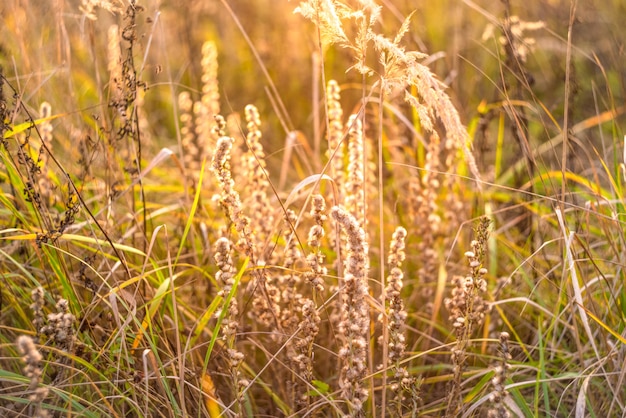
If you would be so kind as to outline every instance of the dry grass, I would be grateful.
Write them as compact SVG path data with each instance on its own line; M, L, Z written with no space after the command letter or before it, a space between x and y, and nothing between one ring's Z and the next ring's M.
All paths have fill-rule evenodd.
M0 30L0 267L0 416L218 417L253 416L451 417L622 416L626 406L624 181L626 174L623 128L623 35L617 30L617 0L590 9L591 2L544 1L540 7L515 3L433 2L312 0L304 2L237 1L201 2L56 1L46 5L20 0L0 4L4 23Z

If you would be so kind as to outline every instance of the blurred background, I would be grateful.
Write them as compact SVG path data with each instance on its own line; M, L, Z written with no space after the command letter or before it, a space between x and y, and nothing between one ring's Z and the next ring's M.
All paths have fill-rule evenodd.
M414 11L409 31L403 40L407 49L428 53L430 68L446 83L464 122L468 123L479 114L479 105L497 103L507 97L524 102L533 148L554 135L563 121L568 30L571 8L575 7L571 54L569 122L575 123L594 117L607 110L621 109L624 99L624 47L626 35L622 29L622 17L626 15L626 1L620 0L461 1L386 0L379 2L385 6L380 24L381 32L393 35L405 17ZM197 100L201 83L200 52L203 41L214 40L218 47L222 113L241 112L246 104L254 103L263 115L265 136L270 152L279 150L288 129L302 131L309 140L313 134L312 115L314 90L321 92L321 78L318 70L320 57L316 30L313 24L294 12L299 2L282 0L138 1L143 10L137 20L138 45L135 58L147 87L145 106L155 140L167 146L176 135L172 98L185 89ZM72 112L76 121L90 117L107 99L98 95L99 88L92 83L107 83L106 57L98 53L106 43L107 28L114 22L122 27L123 22L103 8L94 8L92 16L87 16L84 0L4 0L0 6L3 23L0 41L0 63L6 76L26 93L22 99L35 110L43 99L51 102L53 112ZM542 23L519 34L528 48L525 62L520 67L527 80L513 83L503 48L498 39L502 34L501 27L507 16L517 16L521 22ZM352 64L349 52L331 47L323 55L325 79L336 78L344 90L344 107L358 106L362 78L354 71L344 72ZM476 151L488 154L491 147L487 132L476 137ZM582 140L599 145L598 129L585 131ZM275 85L278 98L269 87L270 83L255 53ZM610 129L624 130L621 116ZM111 7L125 8L124 2L111 2ZM280 100L287 112L277 111Z

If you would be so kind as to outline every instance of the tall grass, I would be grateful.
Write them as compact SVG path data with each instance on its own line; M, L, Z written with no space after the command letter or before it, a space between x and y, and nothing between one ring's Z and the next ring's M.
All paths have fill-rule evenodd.
M444 416L448 417L623 416L626 405L624 182L626 178L623 126L623 34L612 31L622 4L546 1L539 7L514 3L364 1L311 0L304 2L213 2L57 1L47 5L17 0L0 5L4 22L0 34L0 267L0 416L216 417L221 416Z

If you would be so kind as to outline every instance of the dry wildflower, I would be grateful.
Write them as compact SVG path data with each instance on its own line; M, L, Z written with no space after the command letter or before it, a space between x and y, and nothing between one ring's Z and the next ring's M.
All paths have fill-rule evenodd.
M202 91L201 100L193 104L193 111L195 118L195 133L197 152L196 158L200 162L205 155L209 159L217 138L214 134L214 118L220 113L220 99L218 78L218 71L217 48L213 41L207 41L203 43L201 53L201 63L202 73L201 77L202 87Z
M299 333L299 338L288 340L286 349L287 355L298 378L292 377L291 387L295 403L305 408L309 403L308 388L302 383L303 378L309 383L312 379L312 347L313 341L319 330L319 317L315 309L315 303L298 293L298 287L301 281L300 276L295 270L296 264L302 257L294 229L298 219L296 213L290 209L286 209L283 232L285 243L283 266L285 273L280 276L278 286L281 291L280 295L281 311L281 324L284 332L288 335ZM300 319L298 313L303 317Z
M48 411L41 409L41 404L48 394L49 390L45 387L38 387L41 382L43 372L40 363L43 358L41 354L36 347L32 339L27 336L19 336L16 343L19 352L22 356L25 366L23 370L24 375L31 380L30 381L28 389L31 393L28 400L34 404L35 408L32 416L35 417L45 418L49 416Z
M422 296L427 300L431 300L434 284L437 280L438 258L435 242L441 235L442 222L439 213L438 196L441 185L438 174L439 164L440 140L437 134L433 133L430 138L425 159L424 169L419 171L416 176L411 178L409 185L408 201L411 207L411 211L414 215L413 222L415 226L415 235L420 237L417 250L419 266L417 274L422 284Z
M293 232L298 219L296 213L291 209L287 209L284 216L284 226L283 233L285 240L285 245L283 267L288 270L294 269L296 264L301 259L301 253L299 249L296 234Z
M72 188L68 186L68 196L65 202L66 209L61 219L59 219L58 223L54 232L57 234L61 234L65 232L67 228L75 222L75 218L79 211L81 207L79 199L77 195Z
M215 276L216 281L221 284L221 288L218 293L218 296L222 297L225 303L235 284L235 271L233 261L231 257L231 246L230 241L226 238L222 237L216 241L215 248L214 259L219 269ZM233 295L227 307L228 310L222 321L221 331L225 338L232 343L236 335L238 326L238 317L239 313L237 299Z
M226 359L233 383L233 388L236 394L236 399L233 401L238 405L238 409L241 411L243 407L241 404L243 392L249 384L248 380L244 378L240 370L240 367L245 357L243 353L233 348L226 348Z
M54 204L52 192L52 184L47 177L47 170L46 161L48 156L45 151L44 142L50 139L52 128L49 122L43 122L44 126L36 132L41 132L41 144L36 143L32 138L33 127L28 128L25 132L17 141L17 162L26 169L23 191L26 201L31 202L37 209L41 213L46 213L48 206ZM14 114L9 116L9 109L5 107L2 112L8 117L2 123L2 130L6 131L11 129L10 123L15 118ZM49 115L51 111L50 105L44 102L41 107L41 112L45 115ZM47 230L52 229L48 219L42 219ZM5 137L2 142L6 150L8 143ZM47 231L37 235L38 237L47 236ZM6 102L2 99L2 105L6 107ZM29 116L28 120L34 124ZM44 203L50 204L46 207ZM42 241L38 240L39 245Z
M407 314L401 295L404 274L400 268L406 257L404 250L407 233L406 229L398 226L392 236L388 258L388 263L390 270L385 290L386 296L386 314L388 318L387 326L389 338L388 344L387 357L391 364L392 376L387 383L394 396L395 413L401 416L403 403L406 393L410 394L413 404L419 401L416 385L416 379L411 377L405 366L400 365L406 350L406 337L404 331Z
M33 324L37 335L40 335L41 331L45 324L43 308L45 304L44 293L44 289L40 286L32 290L31 295L33 302L30 306L32 310L34 315Z
M73 325L75 321L74 315L70 313L68 300L63 299L59 299L56 305L57 313L48 314L47 323L41 330L42 334L50 338L50 341L56 344L61 350L70 351L74 342L74 334Z
M456 416L461 406L461 379L471 335L474 330L483 323L489 307L483 296L487 289L487 284L484 278L487 272L483 265L484 258L489 232L490 219L482 216L475 231L476 237L471 243L472 250L465 253L470 267L470 275L463 277L456 275L453 279L452 297L444 299L444 303L450 314L449 318L453 325L457 339L456 346L452 348L451 361L452 359L454 377L452 382L446 416Z
M404 276L400 267L405 258L404 250L405 246L404 241L408 232L403 228L399 226L393 234L388 259L390 273L387 279L386 293L387 309L389 336L389 344L388 357L390 361L399 367L399 362L402 358L406 347L404 331L405 322L407 315L400 293L402 289Z
M235 269L231 254L231 243L227 238L223 237L216 240L214 259L219 269L215 275L216 281L222 286L217 295L223 298L224 303L222 309L228 309L223 316L220 330L226 342L226 359L231 377L232 381L233 387L238 395L234 402L239 404L241 389L246 385L241 383L245 381L239 368L245 356L235 348L237 330L239 325L238 320L239 311L236 295L234 294L228 299L232 292L235 285ZM216 315L221 315L223 311L219 311Z
M31 202L38 210L43 211L43 201L37 187L35 187L37 179L41 171L40 167L31 155L31 150L29 136L27 135L23 143L21 143L18 149L18 155L17 159L20 165L26 167L28 178L25 182L23 191L26 201Z
M243 124L240 113L234 112L226 116L226 126L225 130L227 135L233 138L235 144L245 144L245 135L241 128ZM242 167L242 161L245 157L242 152L236 152L231 155L231 165L234 167ZM244 177L240 169L234 174L236 177L237 184L245 184L248 179Z
M138 115L136 109L138 92L139 88L146 88L146 84L139 77L138 71L135 67L135 60L134 49L138 40L137 29L137 15L144 10L142 6L138 5L133 2L126 9L123 17L125 22L124 27L120 30L117 26L110 27L107 45L108 65L110 76L110 100L108 105L116 110L119 120L116 124L115 140L128 139L127 149L123 150L116 149L116 152L122 152L121 158L133 162L133 166L127 167L126 170L133 175L138 175L140 171L139 165L142 157L140 153L141 148L138 127Z
M239 194L234 188L234 182L231 175L230 156L233 144L233 139L222 135L226 125L222 117L218 117L215 129L221 136L218 140L216 149L213 157L211 169L216 177L221 191L219 199L240 238L237 244L250 259L254 268L253 273L255 279L249 283L253 293L253 308L250 314L266 325L273 323L280 328L279 315L279 306L275 302L280 293L268 280L265 268L265 262L258 259L255 249L255 241L250 226L250 220L243 212Z
M251 196L246 202L246 207L253 213L249 228L255 232L250 238L254 238L258 244L263 244L270 234L273 228L274 220L267 192L270 186L266 171L265 154L260 140L262 136L260 128L261 124L260 118L257 108L252 105L246 105L245 114L248 132L246 136L247 151L241 162L242 175L248 179L248 186L244 196ZM274 282L274 278L268 276L265 270L265 261L260 254L256 254L256 263L259 268L255 270L256 279L251 285L254 293L252 305L253 309L251 314L267 326L275 322L281 329L279 304L281 300L281 292Z
M26 364L23 370L25 376L31 379L29 387L29 390L33 390L37 387L41 380L42 375L42 371L40 364L43 358L39 351L37 349L32 339L27 336L19 336L17 342L17 347L20 353L23 357L23 360Z
M297 292L298 285L300 284L300 275L295 272L296 263L301 259L301 255L293 229L297 221L297 216L293 210L287 209L285 214L284 227L284 233L286 245L284 253L284 258L283 265L285 273L279 277L278 288L280 291L280 301L283 307L281 311L281 323L284 331L288 333L294 332L298 325L299 320L295 314L300 308L302 295Z
M356 115L351 115L348 122L349 131L348 136L348 159L347 176L344 193L346 209L357 219L363 223L365 216L365 191L364 146L365 146L363 137L362 122Z
M228 217L234 225L242 240L241 244L245 246L244 250L246 254L254 254L254 247L250 235L249 226L250 220L242 213L242 207L238 192L234 188L234 182L232 178L230 162L230 155L233 144L233 139L226 136L221 136L218 140L215 152L213 156L211 168L218 181L219 186L221 190L220 202L226 211Z
M200 150L197 145L194 130L194 122L192 114L192 111L194 104L192 99L190 93L185 91L180 93L178 96L178 104L180 115L179 119L181 125L180 129L181 143L183 150L183 161L186 169L190 170L194 177L200 168L197 156L201 155Z
M302 368L301 370L306 379L310 381L312 378L312 350L314 340L319 331L319 324L321 319L313 301L309 299L303 299L301 308L302 314L302 321L300 325L300 338L297 340L296 347L301 349L308 358L306 368Z
M227 122L223 117L222 115L216 115L214 118L215 123L212 129L212 134L219 138L222 137L226 136Z
M262 242L269 236L273 228L274 220L268 195L268 191L270 187L266 172L265 153L262 145L260 141L262 134L260 129L261 123L259 114L257 108L252 105L247 105L245 109L245 114L248 133L246 137L247 152L241 162L242 174L247 177L248 183L243 196L251 196L245 203L253 215L251 220L258 240Z
M459 193L455 193L455 186L459 190L460 188L458 176L450 175L445 175L441 182L441 188L450 192L444 194L443 211L443 221L439 225L439 232L446 242L447 246L449 239L447 238L453 236L461 224L464 220L459 214L466 213L464 199L459 198ZM443 150L444 165L440 170L447 173L453 173L455 169L458 156L458 148L452 139L448 138L444 143Z
M257 262L257 268L255 271L255 280L250 282L249 289L253 293L252 308L249 316L260 323L268 327L274 326L272 337L280 341L284 335L280 318L282 317L281 310L281 292L276 282L276 278L267 274L264 262Z
M327 88L326 98L328 109L328 145L327 158L332 158L332 162L330 166L330 175L334 180L337 187L341 192L344 182L344 151L345 145L343 141L343 112L340 101L340 88L338 84L335 80L329 80ZM340 201L343 198L339 197Z
M511 414L505 405L504 400L508 396L508 392L505 387L507 372L510 367L508 362L511 360L511 356L508 345L510 336L507 332L501 332L499 337L500 345L500 359L499 363L494 370L495 374L491 381L494 390L490 396L490 401L492 405L487 415L488 418L510 418Z
M342 362L341 374L339 382L343 397L348 403L350 416L361 416L363 412L363 405L368 396L368 390L362 386L362 381L367 374L367 352L369 333L369 312L367 298L369 293L367 280L368 248L365 238L365 233L354 217L341 207L336 206L331 209L331 216L343 229L347 237L347 254L343 276L341 280L341 320L338 327L343 339L344 344L338 355Z
M323 225L327 218L325 213L326 209L326 204L323 196L316 194L311 197L312 202L310 214L315 223L309 231L308 240L308 245L312 248L312 252L307 257L307 262L310 268L305 274L306 280L313 286L316 291L320 292L324 291L323 278L327 273L327 269L324 265L325 256L321 250L321 241L325 234Z
M220 113L220 99L218 78L218 57L216 44L212 41L207 41L202 45L201 58L202 75L201 79L202 83L202 102L207 109L211 118Z
M313 344L319 331L319 326L321 319L316 309L315 303L311 300L305 298L301 300L301 309L302 319L299 325L299 337L295 343L294 351L290 359L299 377L305 381L310 383L313 379ZM302 407L305 408L309 406L310 402L310 395L305 385L297 385L303 389L295 401Z

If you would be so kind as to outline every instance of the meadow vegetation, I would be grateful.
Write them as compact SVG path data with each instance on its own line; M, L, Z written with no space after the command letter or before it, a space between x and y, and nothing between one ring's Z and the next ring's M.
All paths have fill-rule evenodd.
M242 417L246 416L333 417L621 417L626 409L626 256L624 190L626 179L624 34L620 27L626 7L622 0L544 0L540 1L266 0L175 1L171 0L4 0L0 6L0 328L0 417Z

